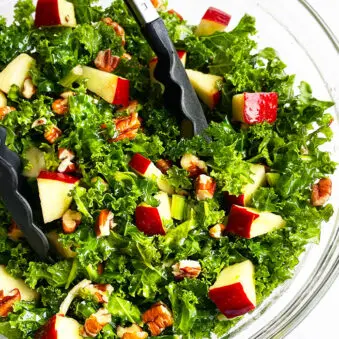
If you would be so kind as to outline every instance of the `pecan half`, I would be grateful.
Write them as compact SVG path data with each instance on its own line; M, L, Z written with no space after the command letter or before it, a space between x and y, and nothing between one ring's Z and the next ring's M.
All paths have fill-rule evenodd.
M162 333L164 329L168 327L173 325L173 317L171 311L164 303L160 302L155 304L148 310L142 315L142 321L147 324L152 336L156 336Z
M317 184L313 185L312 190L311 198L311 202L313 206L323 206L329 199L332 193L332 183L331 179L327 178L321 178Z
M17 111L16 110L14 107L8 106L4 106L6 107L0 107L0 120L4 119L6 115L13 111Z
M199 262L198 261L188 260L182 260L172 266L173 271L172 272L176 280L180 280L186 278L188 278L193 279L198 277L201 271L201 266Z
M114 216L112 212L106 209L101 211L97 219L97 221L95 227L95 231L98 239L99 238L105 236L109 236L110 232L110 230L114 228L116 225L114 222Z
M195 178L201 174L206 174L207 172L207 166L205 162L201 160L196 156L191 154L185 154L182 158L180 162L182 168L189 172L189 176L193 178Z
M36 88L34 84L33 83L31 78L26 78L23 84L23 88L22 93L23 97L27 99L31 99L32 97L36 92Z
M196 193L196 197L199 201L213 198L216 188L216 183L213 178L210 177L204 174L200 174L196 180L195 187Z
M143 331L141 327L136 324L133 324L129 327L123 328L125 327L119 326L117 328L117 334L118 338L127 339L143 339L148 338L148 333Z
M102 71L108 72L110 73L114 71L117 67L119 63L121 57L112 55L111 51L112 50L108 49L103 51L99 51L99 52L94 62L96 68Z
M209 234L212 238L219 239L221 238L226 228L225 225L219 223L215 225L209 229Z
M166 174L168 170L172 167L173 164L172 161L164 159L161 159L156 162L156 167L161 170L162 173L165 174Z
M78 226L81 222L82 216L80 212L74 211L70 209L68 209L64 214L62 217L62 226L64 233L69 234L74 233Z
M62 132L57 126L53 125L46 130L44 134L44 138L51 144L53 144L62 134Z
M105 326L111 322L112 320L111 314L104 308L100 308L97 312L93 314L87 319L86 320L84 326L84 335L87 336L92 337L96 337L102 329Z
M13 241L19 241L22 237L23 239L24 235L20 228L18 226L13 219L10 226L9 225L7 236Z
M56 99L52 104L52 111L57 114L59 115L63 115L67 113L69 109L68 104L68 99L62 98L58 99Z
M116 138L110 139L109 142L116 142L123 139L127 138L131 140L135 138L139 129L141 125L141 123L137 112L135 112L126 117L117 118L113 120L115 124L116 130L119 134Z
M19 289L15 288L9 292L7 296L5 296L3 290L0 290L0 317L4 317L8 316L9 313L13 311L13 307L14 303L21 300L21 295Z
M118 23L113 21L111 18L107 17L105 18L103 18L102 21L107 25L113 28L116 34L120 37L122 42L122 46L124 46L126 42L125 37L125 31Z

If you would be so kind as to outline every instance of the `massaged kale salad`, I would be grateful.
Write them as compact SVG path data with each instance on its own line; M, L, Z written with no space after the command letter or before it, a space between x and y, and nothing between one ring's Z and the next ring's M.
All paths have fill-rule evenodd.
M0 333L10 338L148 338L207 338L225 335L240 318L261 303L279 285L290 278L307 244L319 242L321 222L330 220L334 208L326 202L331 193L331 175L336 165L319 147L332 139L331 115L325 112L333 103L314 99L310 85L304 82L296 87L293 76L285 73L285 65L272 48L257 50L255 19L245 14L233 30L227 29L229 15L212 8L208 10L198 27L189 25L176 11L166 9L166 4L153 1L166 25L205 111L209 124L206 134L188 139L181 138L179 125L163 106L163 87L152 75L157 60L122 0L116 0L107 8L101 8L94 0L39 0L37 10L31 0L18 0L14 12L14 22L8 26L4 18L0 18L0 109L1 125L7 129L7 146L19 154L23 162L23 191L31 204L37 223L50 240L54 263L42 262L28 245L20 230L2 204L0 208Z

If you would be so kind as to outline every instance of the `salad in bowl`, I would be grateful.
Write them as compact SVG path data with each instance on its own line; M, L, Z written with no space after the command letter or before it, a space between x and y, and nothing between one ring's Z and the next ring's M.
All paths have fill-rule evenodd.
M153 76L158 61L122 0L115 0L105 9L92 0L38 0L36 4L29 0L19 0L15 6L13 24L7 25L5 19L0 20L0 40L5 48L0 51L0 125L7 130L6 145L22 159L23 190L33 209L35 220L50 241L54 262L42 262L26 242L22 232L1 202L0 249L0 333L8 338L148 338L223 338L239 320L251 312L279 286L291 277L307 244L319 241L321 222L330 220L334 208L327 203L332 191L331 175L337 165L321 146L332 139L331 125L333 118L327 111L334 103L316 99L309 84L302 81L295 92L295 76L285 73L286 66L273 48L257 49L255 18L246 14L229 30L232 13L209 6L197 26L192 26L177 12L161 1L152 1L163 19L190 81L202 104L209 126L203 134L188 138L182 138L179 123L163 106L163 85Z

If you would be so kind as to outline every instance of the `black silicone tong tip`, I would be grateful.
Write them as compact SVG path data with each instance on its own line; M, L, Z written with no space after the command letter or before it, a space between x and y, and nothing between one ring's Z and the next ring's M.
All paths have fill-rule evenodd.
M146 39L158 58L158 62L154 74L156 79L162 83L165 87L164 98L165 105L171 113L175 115L181 123L186 132L187 136L190 134L201 134L208 126L204 112L197 96L188 78L186 71L168 34L168 32L163 21L149 0L125 0L125 2L138 22Z
M45 234L33 223L33 214L30 206L26 199L19 193L19 178L21 167L21 162L19 156L14 152L8 149L5 144L7 134L5 128L0 127L0 183L1 187L0 194L4 204L11 215L13 219L23 232L27 241L32 248L39 256L43 260L49 262L53 261L48 254L49 250L49 243Z

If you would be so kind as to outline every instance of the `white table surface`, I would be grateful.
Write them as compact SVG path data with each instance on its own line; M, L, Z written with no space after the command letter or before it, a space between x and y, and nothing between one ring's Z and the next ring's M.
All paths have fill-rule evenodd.
M286 339L339 339L339 316L338 312L339 296L339 280L338 278L334 284L315 308L299 326L288 335ZM321 0L309 0L309 2L325 20L337 37L339 37L339 22L338 18L339 8L339 0L329 0L325 1Z

